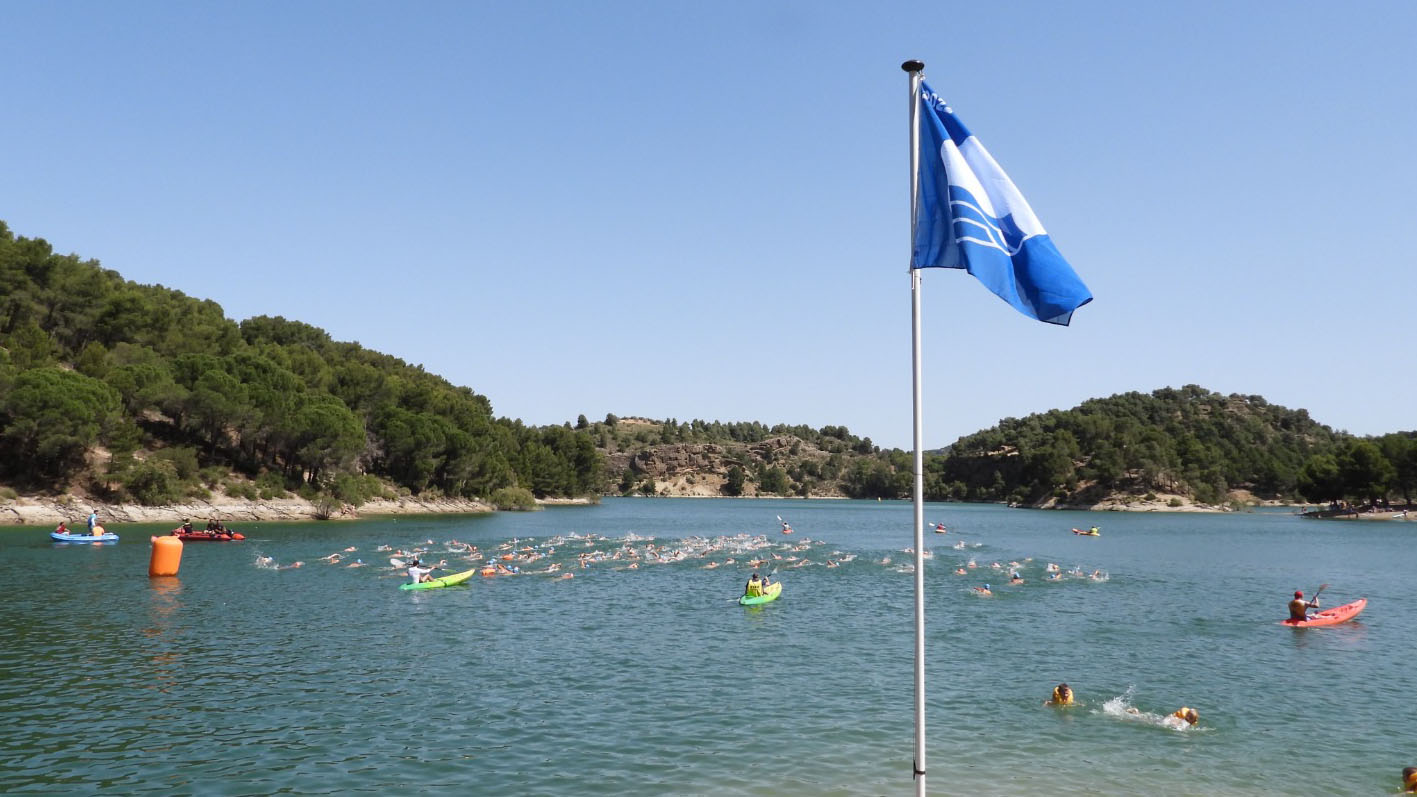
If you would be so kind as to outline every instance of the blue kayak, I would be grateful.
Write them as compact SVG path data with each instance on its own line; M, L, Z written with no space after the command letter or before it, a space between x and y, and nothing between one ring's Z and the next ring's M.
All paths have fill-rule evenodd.
M116 542L120 539L116 533L105 532L97 535L81 534L62 534L58 532L50 532L51 539L57 542L72 543L93 543Z

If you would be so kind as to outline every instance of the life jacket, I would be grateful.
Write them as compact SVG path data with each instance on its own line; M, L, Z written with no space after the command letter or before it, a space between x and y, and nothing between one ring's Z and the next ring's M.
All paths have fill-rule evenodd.
M757 597L762 595L762 585L760 581L749 581L746 587L745 594L749 597Z

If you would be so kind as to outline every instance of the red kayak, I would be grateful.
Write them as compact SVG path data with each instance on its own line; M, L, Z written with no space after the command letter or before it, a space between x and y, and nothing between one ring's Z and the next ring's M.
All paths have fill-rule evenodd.
M183 532L180 528L172 530L171 535L185 541L237 541L246 539L243 534L233 531L220 532L212 531L199 531Z
M1294 627L1315 627L1339 624L1352 619L1362 612L1366 606L1366 598L1361 598L1353 602L1311 614L1307 620L1302 621L1291 619L1282 620L1282 624Z

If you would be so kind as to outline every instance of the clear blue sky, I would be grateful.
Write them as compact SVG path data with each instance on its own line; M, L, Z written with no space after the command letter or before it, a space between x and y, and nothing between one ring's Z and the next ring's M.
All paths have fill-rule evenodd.
M997 422L1120 392L1194 383L1225 393L1257 394L1359 435L1414 428L1414 260L1417 2L1136 3L1132 2L899 3L29 2L7 2L0 37L6 112L0 131L0 215L17 234L41 238L135 279L218 301L232 318L282 314L417 364L490 397L497 414L542 424L619 415L844 425L886 447L911 444L905 58L924 59L927 78L1004 166L1096 298L1065 328L1030 322L961 271L925 272L926 446L937 447Z

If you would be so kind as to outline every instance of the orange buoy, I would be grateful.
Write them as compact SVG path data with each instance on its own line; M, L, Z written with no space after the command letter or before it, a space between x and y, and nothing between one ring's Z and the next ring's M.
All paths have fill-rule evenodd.
M174 536L169 535L160 537L152 537L152 549L150 558L149 577L176 576L179 570L183 546L183 541Z

